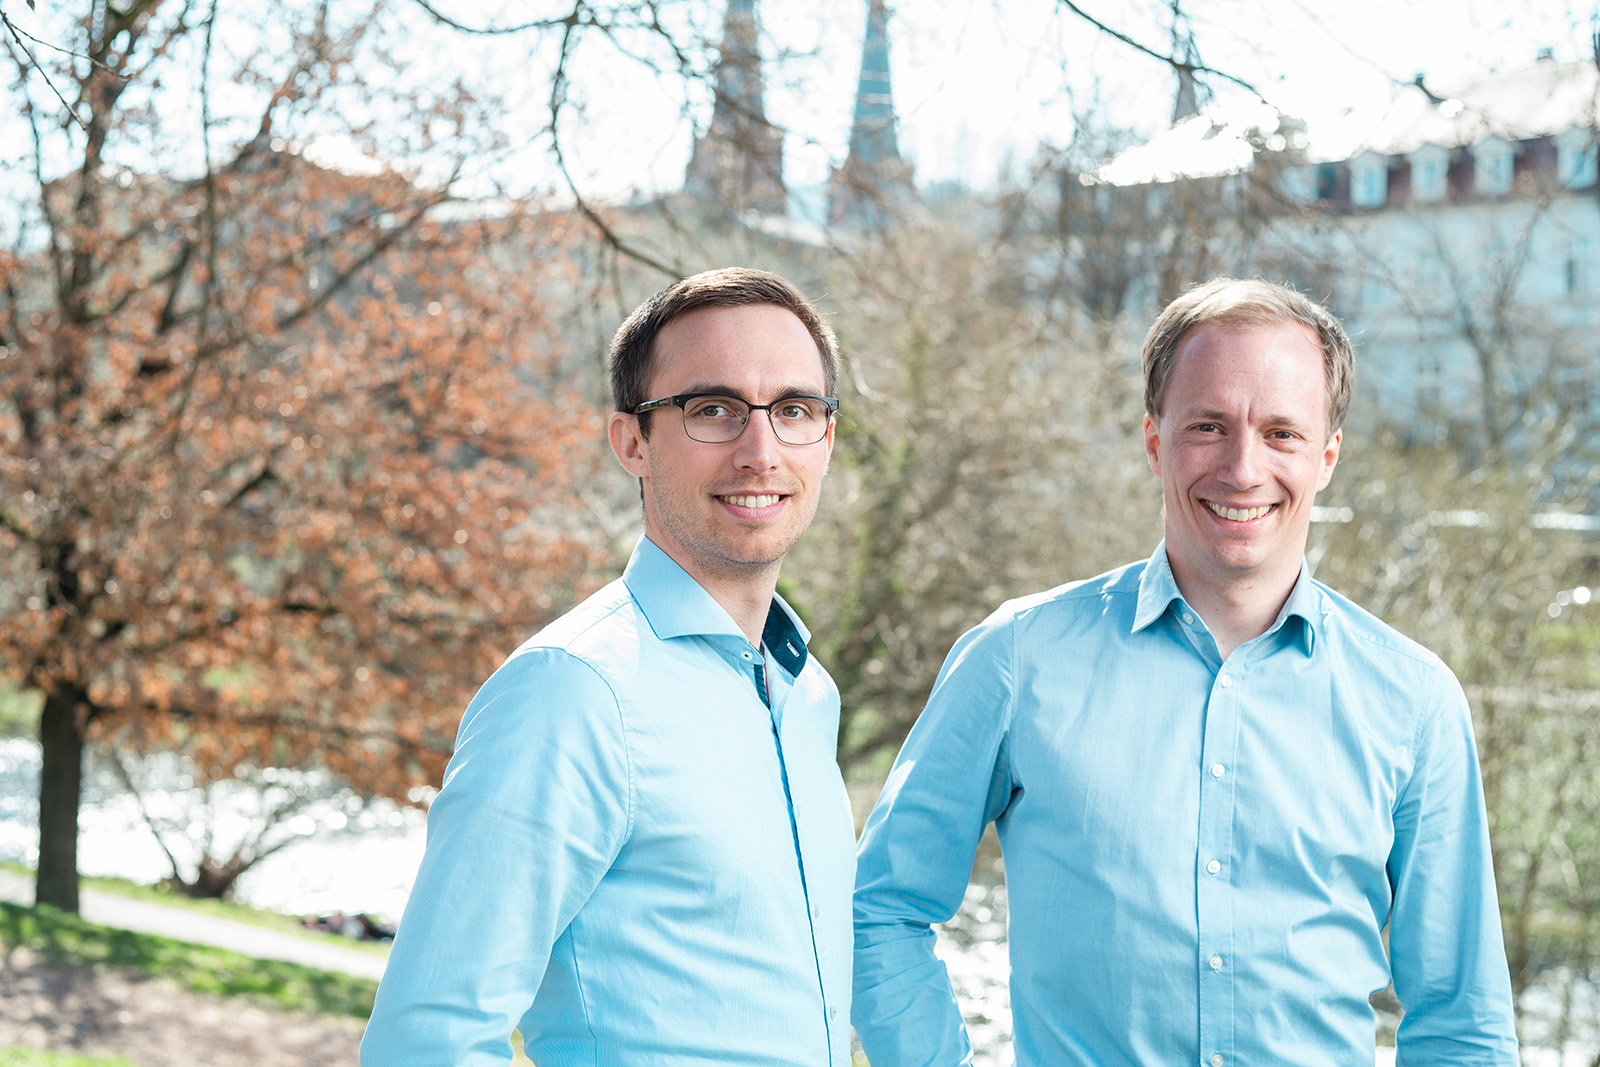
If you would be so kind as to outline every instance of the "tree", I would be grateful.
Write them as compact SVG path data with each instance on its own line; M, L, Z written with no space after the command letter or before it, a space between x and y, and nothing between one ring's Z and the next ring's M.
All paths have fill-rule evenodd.
M307 838L344 830L370 810L368 800L323 770L236 767L222 780L198 775L181 752L162 751L138 759L116 749L90 749L89 778L114 781L134 802L140 819L167 860L171 872L159 884L191 898L232 898L239 879L267 858Z
M241 35L219 9L141 0L122 6L86 2L73 55L43 64L10 40L29 138L25 154L5 161L14 229L0 265L0 548L14 593L0 604L0 667L43 695L38 901L76 909L76 818L88 738L146 750L183 743L204 775L224 778L236 768L319 764L360 789L395 794L439 776L465 696L527 629L568 603L603 554L559 502L589 473L597 413L535 377L555 347L543 294L565 283L567 218L519 201L450 214L466 160L497 149L497 101L409 80L384 35L382 11L284 3L242 14L272 32ZM314 163L306 149L337 134L349 145L382 138L390 163L355 174ZM189 125L163 84L194 85L201 111ZM224 38L256 42L219 84ZM196 140L205 148L190 179L173 176ZM68 87L69 123L46 88Z

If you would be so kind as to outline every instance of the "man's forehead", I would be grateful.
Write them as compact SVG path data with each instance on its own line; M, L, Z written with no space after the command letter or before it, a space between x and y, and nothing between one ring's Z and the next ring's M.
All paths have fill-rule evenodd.
M1211 368L1225 368L1259 359L1264 350L1274 355L1273 365L1280 365L1303 356L1308 381L1313 374L1319 379L1324 378L1325 362L1322 345L1315 331L1303 323L1288 321L1259 324L1204 323L1187 332L1176 347L1168 379L1169 385L1182 375L1184 368L1201 354Z
M788 392L821 392L826 375L823 357L804 322L789 309L774 304L712 305L684 312L663 325L654 344L649 376L654 388L671 379L673 392L735 390L732 383L756 377L771 381L767 388L781 388Z
M1214 404L1219 390L1234 395L1281 394L1286 399L1302 390L1315 390L1319 405L1327 399L1326 368L1322 347L1315 331L1298 322L1264 324L1260 327L1205 324L1187 333L1176 350L1168 378L1164 407L1169 409L1181 403L1186 409Z
M1294 319L1234 320L1222 319L1198 323L1184 333L1176 347L1176 353L1180 358L1184 351L1202 339L1207 339L1224 348L1247 339L1273 335L1282 335L1281 340L1287 343L1291 336L1302 340L1320 353L1322 348L1320 338L1310 325Z

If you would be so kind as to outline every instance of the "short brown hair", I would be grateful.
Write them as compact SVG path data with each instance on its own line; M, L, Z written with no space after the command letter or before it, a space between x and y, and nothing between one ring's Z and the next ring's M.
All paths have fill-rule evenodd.
M772 272L738 267L712 270L689 276L660 291L636 308L615 332L610 349L610 378L615 411L629 412L650 398L645 395L654 361L654 345L661 330L675 318L700 308L769 305L789 310L801 321L814 341L824 369L828 396L835 395L838 369L837 343L833 332L816 309L792 284Z
M1342 427L1348 410L1354 374L1354 358L1351 342L1337 319L1327 309L1290 287L1258 279L1244 280L1223 276L1192 288L1166 306L1148 332L1142 348L1146 412L1159 420L1181 342L1194 329L1206 324L1233 327L1255 327L1299 322L1315 331L1324 354L1326 384L1329 403L1328 432L1330 436Z

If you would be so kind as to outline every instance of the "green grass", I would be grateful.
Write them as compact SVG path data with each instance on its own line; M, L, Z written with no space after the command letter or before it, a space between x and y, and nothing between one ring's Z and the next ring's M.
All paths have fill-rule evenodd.
M0 902L0 942L12 947L23 947L52 962L75 966L107 967L134 971L143 975L169 978L189 989L213 995L244 996L283 1009L367 1018L371 1010L377 982L275 960L259 960L234 952L90 924L75 916L44 905L35 909Z
M343 947L382 958L388 955L388 944L383 942L361 941L326 932L308 930L301 926L298 917L274 911L216 899L199 899L187 897L158 886L143 884L120 878L85 878L80 881L81 888L96 890L135 900L183 909L199 914L245 923L278 932L291 934L316 943L335 943ZM33 877L35 871L25 865L0 861L0 868Z
M15 1047L0 1049L0 1067L137 1067L132 1062L120 1057L107 1058L66 1053L58 1053L29 1048Z
M43 701L42 694L36 690L20 690L10 680L0 680L0 737L37 737L41 709ZM6 1061L0 1057L0 1067L6 1067Z

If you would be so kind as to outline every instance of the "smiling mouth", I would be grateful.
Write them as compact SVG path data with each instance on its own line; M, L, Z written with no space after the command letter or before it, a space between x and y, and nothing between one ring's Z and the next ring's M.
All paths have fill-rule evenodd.
M1250 521L1265 515L1274 509L1277 505L1270 505L1241 509L1224 506L1210 501L1205 501L1206 507L1218 516L1233 521Z
M718 499L735 506L756 509L768 507L778 503L783 497L778 494L747 494L743 495L731 495L719 496Z

